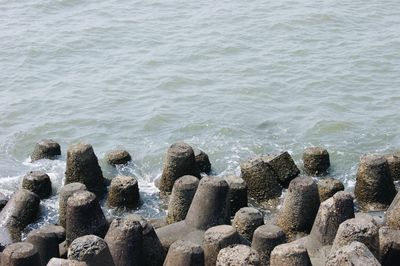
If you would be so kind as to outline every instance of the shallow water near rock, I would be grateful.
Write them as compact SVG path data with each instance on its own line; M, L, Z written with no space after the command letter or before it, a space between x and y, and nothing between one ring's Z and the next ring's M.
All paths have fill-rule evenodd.
M101 164L105 176L110 179L118 173L132 174L138 177L143 204L137 212L149 218L164 216L164 210L153 182L161 173L163 155L172 143L182 140L209 153L215 175L240 175L239 164L250 157L287 149L300 167L302 150L306 147L320 145L329 149L331 160L330 175L343 181L347 190L353 190L358 161L362 154L372 152L390 152L400 149L400 95L400 28L400 1L313 1L309 0L269 2L257 0L249 2L241 1L111 1L37 0L17 1L13 0L0 3L0 141L0 192L10 195L20 185L21 177L31 170L42 170L49 174L53 183L53 196L41 203L41 218L30 228L57 221L58 198L56 194L63 183L65 168L65 155L68 145L81 141L92 144ZM56 161L44 160L29 164L29 156L36 142L43 138L52 138L61 144L63 155ZM105 164L106 152L122 147L132 153L133 163L115 170ZM103 208L110 215L121 215L116 212Z

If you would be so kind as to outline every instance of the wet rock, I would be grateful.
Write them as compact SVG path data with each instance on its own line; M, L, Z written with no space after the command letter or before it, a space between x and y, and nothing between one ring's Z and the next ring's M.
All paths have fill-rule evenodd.
M4 208L8 201L8 199L5 195L0 192L0 211Z
M243 207L247 207L248 205L248 199L247 192L248 190L246 182L241 178L236 176L229 176L224 178L227 182L229 186L228 200L229 202L229 213L231 217L235 215L238 210Z
M205 152L200 150L196 150L195 153L195 160L199 170L204 173L209 174L211 171L211 164L209 158L209 157Z
M241 165L241 169L242 177L245 181L248 187L249 196L253 198L258 201L263 201L273 199L278 197L281 195L282 189L277 180L277 175L273 169L266 163L260 158L257 158L249 160Z
M329 154L327 150L321 147L311 147L305 149L303 155L303 160L305 172L309 175L322 175L326 174L327 171L330 166L330 161Z
M338 192L340 191L344 191L344 186L342 182L336 179L328 177L329 178L325 178L318 181L318 188L320 200L321 203L334 195Z
M171 224L185 219L191 203L193 199L199 183L199 181L195 176L186 175L176 180L173 188L168 207L167 223Z
M223 248L219 253L217 259L216 266L234 266L239 265L258 266L262 265L260 261L260 257L257 251L248 246L244 245L237 245L229 247Z
M88 191L78 191L68 198L67 205L66 228L66 237L67 243L70 243L77 238L83 236L92 234L97 236L104 237L107 231L108 227L108 223L105 217L97 199L95 195Z
M77 261L73 260L70 260L58 258L52 258L47 265L48 266L86 266L88 265L84 262Z
M74 240L69 247L68 252L68 259L73 260L86 262L87 266L113 266L114 263L107 244L104 240L97 236L93 235L85 235Z
M204 266L204 252L201 246L193 243L189 241L178 240L171 245L164 263L164 266Z
M31 161L34 161L42 159L54 159L61 155L61 150L60 145L56 142L50 139L45 139L36 143L34 150L31 155Z
M257 228L254 233L252 242L251 247L259 253L261 265L269 265L271 252L277 246L286 243L286 238L285 234L282 229L274 225L269 224L267 225L263 225Z
M360 242L354 241L342 247L329 255L327 259L326 266L367 266L365 265L372 266L379 266L381 265L376 259L367 246Z
M114 150L116 151L112 151L107 154L107 162L111 165L127 164L128 162L132 160L131 155L125 150Z
M0 234L0 245L5 246L10 243L9 241L11 238L12 242L20 241L21 232L27 225L31 223L36 219L39 209L40 200L38 196L34 193L25 189L21 189L13 194L11 198L3 209L0 214L0 228L2 228L2 232Z
M378 257L378 240L378 227L370 220L365 219L361 218L354 218L346 220L342 223L339 227L332 246L331 253L336 251L341 248L347 245L351 244L351 242L356 241L360 242L366 245L371 252Z
M400 193L397 193L395 197L387 210L386 215L386 222L389 227L395 229L400 229Z
M25 242L31 243L37 250L39 254L42 265L46 265L52 257L59 257L59 241L58 237L55 233L50 230L45 229L37 229L30 232L27 236Z
M87 144L77 144L69 146L67 153L67 160L65 176L66 178L66 184L77 182L84 183L88 190L94 193L99 197L103 195L104 189L104 180L102 172L100 167L98 163L98 160L91 145Z
M389 206L395 196L396 192L393 181L390 175L389 167L387 161L383 156L370 154L362 157L359 166L356 179L355 192L355 197L361 208L365 210L384 210Z
M139 191L138 182L135 177L125 176L116 176L111 182L107 202L110 207L125 207L131 209L138 207L140 203L140 198Z
M67 184L61 188L59 195L59 222L61 226L66 227L66 217L67 201L70 196L72 196L75 192L82 191L86 191L86 186L83 184L78 182L74 182L74 183Z
M400 180L400 152L399 152L388 155L386 155L385 158L387 159L389 167L389 171L391 176L393 180Z
M231 245L236 244L240 244L241 240L239 235L235 228L229 225L220 225L218 226L212 227L207 230L204 235L203 245L205 261L205 266L213 266L216 264L218 253L219 255L220 250Z
M52 184L50 178L46 173L39 171L31 171L31 172L24 176L22 182L22 188L31 191L35 193L42 199L48 198L51 195L52 191Z
M297 233L309 233L311 229L319 207L319 197L317 185L311 177L299 176L291 181L289 188L282 207L277 216L277 224L286 234L288 238L292 238Z
M171 192L175 181L179 178L185 175L192 175L200 179L200 172L196 163L194 152L191 146L183 142L179 142L174 144L169 148L165 157L162 175L160 181L159 189L164 192Z
M312 239L317 241L318 245L331 245L333 242L336 235L338 229L341 223L349 219L354 218L354 209L353 198L349 193L341 191L337 193L332 197L321 203L315 220L311 231L310 235Z
M379 259L383 266L394 266L399 264L400 258L400 230L396 229L392 229L386 226L379 228Z
M6 247L1 257L1 266L41 266L41 263L38 251L36 249L32 244L24 242L17 242Z
M283 266L281 265L290 266L311 266L311 262L308 254L306 249L302 246L298 244L294 243L289 243L285 244L282 244L275 247L271 253L270 264L272 266Z
M263 160L268 164L270 165L277 175L279 184L285 188L287 188L288 187L291 180L292 180L300 174L300 171L293 160L291 156L288 152L285 151L278 154L272 155L263 156Z
M250 207L244 207L239 210L234 216L233 225L241 236L251 242L253 237L254 231L260 226L264 224L264 218L262 213L258 210L254 208Z
M131 216L126 216L128 217L114 219L104 239L107 243L114 262L117 265L143 265L142 248L143 250L143 229L140 223L136 218Z

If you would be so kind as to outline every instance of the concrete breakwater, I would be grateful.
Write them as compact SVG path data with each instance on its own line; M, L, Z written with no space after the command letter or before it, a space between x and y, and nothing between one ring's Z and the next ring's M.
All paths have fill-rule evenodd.
M168 198L168 216L157 221L149 221L138 215L131 214L121 218L106 217L98 201L104 199L110 208L131 209L139 208L143 203L139 193L138 180L132 176L115 176L109 185L105 179L92 146L88 144L75 144L68 147L65 184L60 191L59 204L60 219L57 225L50 224L30 232L21 243L21 232L30 223L34 222L39 214L40 201L51 194L51 179L46 173L32 172L23 177L21 188L8 199L1 195L0 232L1 265L187 265L349 265L345 263L372 265L396 265L400 259L400 196L396 194L394 180L399 180L400 158L398 154L383 155L373 154L363 156L360 160L354 193L345 192L342 182L328 176L331 163L328 151L321 147L307 148L304 152L302 170L298 167L288 152L281 152L250 159L241 164L241 176L224 177L209 175L212 169L210 159L205 152L195 150L188 144L180 142L172 145L166 152L162 175L157 183L161 193ZM38 143L32 155L32 160L53 159L61 153L60 146L52 140L43 140ZM110 165L125 164L132 158L127 151L111 151L106 157ZM277 209L275 216L264 217L265 209ZM253 206L249 206L247 197L256 202Z

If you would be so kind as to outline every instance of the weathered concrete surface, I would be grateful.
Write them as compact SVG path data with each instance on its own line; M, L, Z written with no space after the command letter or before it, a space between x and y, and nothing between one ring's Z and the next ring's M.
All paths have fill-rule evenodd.
M52 193L52 184L50 178L46 173L39 171L32 171L30 172L24 176L22 182L22 188L30 191L36 194L42 199L48 198Z
M262 158L266 163L270 165L277 175L278 181L283 188L288 188L290 181L297 177L300 173L300 171L296 165L294 161L290 155L287 151L276 154L264 156Z
M344 186L342 182L336 179L330 177L322 179L317 182L320 199L320 203L326 200L334 195L338 192L340 191L344 191Z
M56 233L49 228L40 228L42 229L37 229L30 232L27 236L25 242L31 243L35 247L39 254L42 265L46 265L51 258L60 256L59 251L59 239Z
M208 174L211 172L211 163L209 159L209 156L203 151L195 149L195 160L198 167L201 173L202 172Z
M302 159L303 159L304 168L305 172L309 175L322 175L326 174L330 166L330 159L329 154L327 150L321 147L309 147L304 150Z
M228 200L229 206L229 213L231 217L235 215L238 210L243 207L247 207L248 205L248 188L246 183L242 178L235 176L229 176L224 178L227 182L229 186Z
M219 252L216 263L216 266L233 266L235 265L258 266L262 265L260 259L258 252L248 246L244 245L235 245L228 247L224 248Z
M81 183L77 182L67 184L61 188L59 195L59 222L61 226L66 227L66 218L67 202L68 198L74 194L76 192L81 191L85 191L87 190L85 185Z
M355 241L350 243L331 253L327 259L326 266L367 266L365 265L372 266L379 266L381 265L367 247L367 246L360 242Z
M34 161L42 159L54 159L61 155L61 149L59 144L53 140L49 139L45 139L36 143L35 147L31 155L31 161Z
M388 226L394 229L400 229L400 193L397 193L395 197L387 210L386 215L386 222Z
M74 240L69 247L68 252L68 259L86 262L87 266L115 266L107 244L104 240L97 236L93 235L85 235Z
M252 242L251 247L259 253L261 265L268 266L270 261L270 255L273 249L278 245L286 243L286 238L285 234L282 229L277 226L268 224L260 226L256 229L254 233Z
M264 219L263 215L260 211L255 208L251 207L244 207L239 210L235 215L233 221L232 226L234 226L240 235L246 239L251 242L252 240L254 231L260 226L264 224Z
M41 263L39 254L35 247L32 244L24 242L18 242L10 245L6 247L2 254L1 259L1 266L41 266Z
M123 207L131 209L138 207L140 204L140 199L139 188L137 179L131 176L117 176L112 179L107 200L108 207Z
M392 229L386 226L379 228L379 260L383 266L392 266L399 265L400 259L400 230L396 229Z
M171 245L164 263L164 266L204 266L204 252L201 246L193 243L189 241L178 240Z
M306 249L302 246L298 244L294 243L288 243L286 244L282 244L275 247L271 253L270 266L281 266L283 265L288 266L311 266L311 262L308 254Z
M125 150L116 150L109 152L106 157L107 162L111 165L127 164L128 162L132 160L131 155Z

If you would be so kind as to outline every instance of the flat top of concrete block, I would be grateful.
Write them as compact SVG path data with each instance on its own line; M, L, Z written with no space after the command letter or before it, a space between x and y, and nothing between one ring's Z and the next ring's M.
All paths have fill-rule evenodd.
M212 227L207 230L206 231L204 235L204 242L213 242L216 240L220 240L226 237L237 233L236 229L233 226L229 225L218 225L220 226L216 226Z
M263 237L264 238L270 238L281 237L285 235L282 229L278 226L271 224L264 224L266 225L259 226L255 231L254 235L258 235Z
M112 179L111 184L113 186L133 186L138 183L137 179L135 177L131 176L125 176L119 175L121 176L117 176Z
M84 143L76 143L78 144L73 144L68 147L68 153L79 154L83 154L89 152L93 152L93 148L92 145Z
M74 192L80 190L85 190L87 189L85 185L83 183L75 182L74 183L70 183L63 186L60 191L60 195L62 193Z
M296 243L287 243L283 244L276 246L272 252L273 253L277 255L291 255L303 253L307 251L304 246L301 245Z
M199 183L199 186L203 186L220 187L229 187L228 184L223 178L215 176L206 176L202 178Z
M203 251L202 247L200 245L196 244L191 241L183 240L177 240L170 246L170 250L178 250L185 253L202 253Z
M7 246L3 252L3 256L9 256L16 259L29 257L36 253L37 253L37 251L35 247L31 244L26 242L17 242Z
M366 165L380 165L385 163L386 162L387 162L386 158L383 155L379 154L365 154L367 155L363 155L360 160L360 163Z
M36 144L38 145L52 147L59 147L59 144L55 141L51 139L43 139L39 141Z
M49 177L45 172L41 171L31 171L26 175L25 174L24 179L40 181L47 179L49 179Z
M193 187L197 187L198 183L199 183L199 179L197 177L190 175L186 175L179 178L175 181L174 186L178 187L187 188Z
M71 206L79 206L84 205L93 201L97 198L96 197L94 193L87 191L76 191L72 196L68 198L68 200L67 204Z
M185 157L191 154L194 156L194 152L191 146L186 143L182 142L179 142L172 144L168 150L168 154L171 155L180 157L181 156Z
M328 153L328 152L325 148L321 147L309 147L305 149L304 148L304 153L302 154L309 155L327 155Z
M247 186L245 180L238 176L226 176L228 177L224 177L224 178L228 184L230 188L245 188Z

